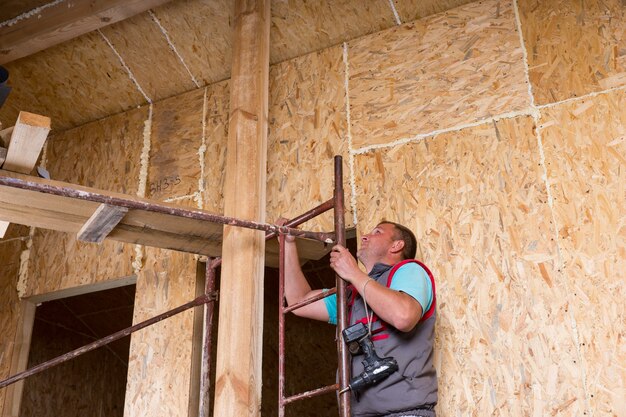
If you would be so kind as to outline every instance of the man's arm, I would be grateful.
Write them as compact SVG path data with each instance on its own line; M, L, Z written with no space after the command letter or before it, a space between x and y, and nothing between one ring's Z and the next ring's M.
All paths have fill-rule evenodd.
M366 301L369 308L381 319L401 331L407 332L413 329L422 316L422 307L414 298L405 293L390 289L378 283L358 268L357 261L347 249L340 245L336 245L331 254L331 267L345 280L352 284Z
M285 236L285 295L288 305L294 304L309 298L322 292L322 290L312 290L301 269L296 245L295 238L291 236ZM306 306L294 310L293 313L299 316L329 322L329 315L323 300L319 300Z

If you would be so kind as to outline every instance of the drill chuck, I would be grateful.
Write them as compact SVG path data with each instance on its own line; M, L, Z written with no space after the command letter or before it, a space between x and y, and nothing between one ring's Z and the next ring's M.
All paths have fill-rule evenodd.
M396 360L390 357L380 359L374 363L366 366L363 372L359 375L351 379L349 386L352 391L358 391L369 386L374 385L385 379L394 372L398 370L398 365Z

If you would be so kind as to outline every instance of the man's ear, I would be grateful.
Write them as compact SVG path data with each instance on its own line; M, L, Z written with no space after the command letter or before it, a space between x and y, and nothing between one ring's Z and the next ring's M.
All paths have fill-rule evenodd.
M395 254L401 253L403 250L405 246L405 242L402 240L394 240L390 248L390 251Z

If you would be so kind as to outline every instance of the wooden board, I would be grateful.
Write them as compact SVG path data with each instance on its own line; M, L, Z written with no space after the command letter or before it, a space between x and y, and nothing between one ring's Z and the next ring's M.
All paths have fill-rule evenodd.
M221 256L222 224L182 217L170 214L151 212L135 209L129 209L128 213L108 237L114 240L211 256ZM0 219L22 224L76 234L102 203L77 198L54 195L0 185ZM95 196L99 198L106 197L118 198L129 203L151 203L163 209L181 207L174 204L163 203L157 204L148 200L111 192L107 192L60 182L21 175L0 170L0 178L11 178L47 186L65 188L69 187L83 194ZM321 242L311 241L311 250L306 252L314 256L323 256L327 250ZM210 215L211 213L197 209L192 211L199 215ZM316 248L321 249L318 254Z
M545 104L584 95L592 92L626 85L626 38L625 34L626 18L623 0L592 0L588 1L566 0L539 1L533 0L519 0L520 17L528 58L528 62L533 92L537 104Z
M618 91L542 110L541 129L548 175L554 199L554 213L559 232L559 245L563 258L563 273L569 284L568 300L577 328L579 345L586 376L586 399L589 405L588 414L611 416L626 416L626 374L623 366L626 362L626 344L624 340L626 309L624 301L626 297L626 161L626 91Z
M30 173L38 160L42 149L51 127L51 121L49 117L21 111L19 114L8 144L8 149L5 162L0 166L5 170L27 174Z
M106 1L74 0L70 5L59 2L40 9L37 13L28 14L4 26L0 26L0 65L16 60L105 26L125 19L159 5L170 0L110 0Z
M352 141L355 149L374 144L384 144L398 140L411 138L418 134L458 126L499 114L527 109L530 102L512 1L487 0L479 4L473 3L449 11L349 42L348 58L350 75L349 84Z
M151 326L132 335L129 355L128 374L124 415L179 416L186 416L189 402L194 309L192 309ZM192 255L151 248L146 248L144 268L138 273L137 280L133 324L137 323L179 306L195 298L196 263Z
M198 192L201 173L199 150L202 144L203 114L204 89L198 89L175 97L164 100L154 105L150 145L150 152L148 172L148 188L145 193L147 197L157 200L191 195Z
M438 285L438 319L435 362L439 375L439 414L522 416L581 415L586 411L584 376L569 310L568 276L559 274L558 254L537 139L532 117L520 117L440 135L414 143L370 152L356 157L357 205L359 229L369 231L382 217L408 225L416 234L418 242L417 256L432 268Z
M343 48L340 46L313 53L275 66L270 69L270 88L268 152L268 191L267 217L270 222L281 216L291 218L331 198L334 186L333 155L343 155L346 216L346 225L353 225L350 201L351 195L347 129L347 120L345 98L345 66L343 60ZM334 230L333 215L331 211L306 223L306 230Z

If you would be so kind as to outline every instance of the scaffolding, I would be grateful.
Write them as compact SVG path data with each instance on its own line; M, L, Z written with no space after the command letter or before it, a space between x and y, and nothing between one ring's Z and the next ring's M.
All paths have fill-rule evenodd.
M285 235L294 236L320 242L326 247L330 244L346 244L342 157L334 156L334 193L331 199L281 225L268 224L222 216L199 210L188 209L118 194L108 193L55 181L45 180L4 171L0 171L0 192L11 188L17 195L16 200L31 201L45 209L48 202L41 195L53 196L59 201L67 199L87 203L85 210L92 212L80 229L85 241L99 242L106 237L115 240L138 243L207 255L204 294L185 304L38 365L0 381L0 389L129 335L137 331L194 307L204 305L204 325L200 379L199 417L209 417L209 401L211 349L211 342L215 302L219 298L215 288L216 268L221 265L221 256L212 256L219 247L213 244L188 244L188 240L169 238L167 246L155 244L154 236L145 242L139 238L148 221L152 225L162 224L163 216L220 225L228 225L265 231L267 240L278 237L279 295L279 396L278 401L279 417L283 417L286 405L292 402L339 390L346 387L350 378L349 353L340 336L342 331L347 327L346 283L336 275L336 288L291 306L285 306L285 267L284 263ZM287 313L333 294L337 294L338 317L337 321L338 383L291 396L285 396L285 364L284 359L285 317ZM334 208L334 233L305 231L295 228L305 222L326 212ZM3 206L10 206L9 198L0 199L0 218L33 226L46 227L24 215L16 213L13 206L3 211ZM350 392L345 392L339 396L339 417L350 417ZM128 211L150 213L157 217L138 220L137 216L124 220ZM207 233L196 233L195 238L217 237L215 228L209 227ZM63 225L56 229L70 228L75 226Z

